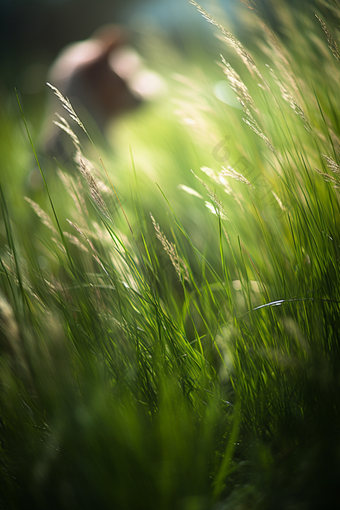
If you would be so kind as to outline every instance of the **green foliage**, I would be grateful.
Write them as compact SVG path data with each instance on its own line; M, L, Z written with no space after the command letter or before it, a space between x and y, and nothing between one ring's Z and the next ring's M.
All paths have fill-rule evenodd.
M339 225L340 120L338 108L339 59L337 45L326 22L306 13L295 20L281 1L276 12L287 29L285 44L264 25L255 60L224 26L196 5L201 13L221 35L219 81L226 75L225 100L236 94L243 110L219 102L213 94L216 70L202 79L202 69L168 81L169 93L177 100L177 119L166 101L122 121L116 129L117 151L105 168L92 147L75 147L74 173L53 166L53 173L39 164L46 191L26 191L32 198L22 201L22 185L16 187L8 174L2 185L0 332L0 447L1 451L0 506L7 508L153 508L186 510L268 508L329 508L337 491L340 461L339 426L340 367L339 308ZM16 167L13 144L19 128L12 114L3 112L10 143L4 143L5 164L18 174L29 148L21 137ZM29 126L24 117L31 148L35 154ZM251 9L252 22L262 16ZM39 226L28 203L42 222ZM178 55L171 61L183 65Z

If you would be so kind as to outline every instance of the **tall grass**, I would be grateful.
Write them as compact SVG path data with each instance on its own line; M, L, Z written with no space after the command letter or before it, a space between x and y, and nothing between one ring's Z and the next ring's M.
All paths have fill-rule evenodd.
M334 505L339 475L339 254L339 199L340 143L338 103L339 61L335 35L319 14L294 18L282 2L277 11L288 32L284 43L267 27L256 9L248 12L263 30L255 58L220 22L191 1L212 26L221 40L216 71L229 82L228 94L238 98L240 110L218 102L213 93L213 79L197 70L168 82L175 101L178 120L170 113L168 103L161 105L162 129L151 111L121 123L117 138L123 143L115 161L122 164L119 174L95 155L92 163L76 142L74 173L55 168L63 187L56 200L52 177L41 167L49 200L41 203L27 197L25 215L36 214L42 223L32 243L18 228L14 206L2 191L2 233L8 239L2 249L0 309L1 337L0 439L1 445L0 507L9 508L146 508L190 510L229 508L326 508ZM158 187L152 183L151 168L158 168ZM333 14L340 14L338 2L332 2Z

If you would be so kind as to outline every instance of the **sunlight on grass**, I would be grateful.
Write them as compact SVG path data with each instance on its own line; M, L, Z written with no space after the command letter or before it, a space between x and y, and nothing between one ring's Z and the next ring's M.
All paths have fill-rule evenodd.
M220 22L191 1L208 23L219 39L219 52L210 58L217 63L210 75L205 67L207 56L187 70L179 54L173 59L166 76L168 96L123 119L111 128L117 153L80 143L72 134L75 157L72 171L49 161L40 168L45 187L33 189L27 181L28 167L40 164L31 161L36 146L24 113L21 121L11 108L1 110L1 142L5 172L1 187L0 394L0 508L98 508L183 510L269 508L329 508L336 494L339 471L339 251L340 119L338 110L339 54L335 32L320 13L300 16L298 30L284 3L277 3L287 35L284 41L264 24L260 14L253 10L247 14L263 35L249 52ZM65 98L60 98L80 129L83 124ZM70 119L70 126L61 121L64 131L78 128ZM339 2L333 1L333 11L340 17ZM253 0L242 2L253 8Z

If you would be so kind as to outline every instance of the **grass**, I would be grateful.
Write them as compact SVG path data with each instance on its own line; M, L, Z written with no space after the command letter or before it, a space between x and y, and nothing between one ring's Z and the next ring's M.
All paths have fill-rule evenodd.
M195 67L185 75L166 78L174 105L164 101L121 121L114 132L118 147L115 156L103 152L104 168L91 146L82 148L71 174L51 163L40 166L47 186L33 193L21 176L34 148L29 124L4 108L1 122L3 163L7 171L2 184L0 335L1 362L0 423L1 459L0 508L144 508L190 510L217 509L315 509L333 507L337 497L340 459L339 428L339 199L340 143L338 103L339 61L334 30L312 14L294 15L280 2L277 11L287 33L284 43L264 27L251 54L222 25L196 6L222 36L214 70L207 74ZM244 111L219 102L213 94L215 77L228 81ZM331 11L340 14L338 2L333 1ZM244 8L254 23L258 16ZM185 67L178 54L172 61Z

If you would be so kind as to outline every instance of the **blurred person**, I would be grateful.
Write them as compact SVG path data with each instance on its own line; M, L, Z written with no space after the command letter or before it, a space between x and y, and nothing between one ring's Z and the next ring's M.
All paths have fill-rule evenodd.
M69 99L73 107L80 117L91 118L104 136L109 120L139 105L141 101L141 97L130 85L129 81L140 66L140 61L138 55L127 51L127 43L128 35L126 29L115 25L108 25L99 29L87 40L71 44L64 49L53 64L49 72L48 81L61 92L63 96ZM45 148L46 152L53 156L65 158L66 135L55 125L53 129L47 129ZM50 107L69 121L67 113L63 108L61 101L54 99ZM49 117L48 122L52 122Z
M52 66L47 80L60 91L62 95L70 100L72 106L79 116L88 126L92 122L105 140L106 130L110 122L122 114L134 109L146 100L152 98L160 92L163 84L161 78L156 74L146 69L138 53L127 45L129 35L126 28L115 25L106 25L97 30L89 39L67 46L61 53ZM49 115L44 144L46 153L64 162L69 158L71 139L59 128L53 124ZM54 113L55 111L69 122L68 115L59 99L53 97L49 109Z
M60 165L71 170L75 167L74 159L76 150L72 137L59 126L63 125L68 131L67 124L76 135L83 147L89 144L89 140L85 133L64 108L61 100L53 92L59 91L69 102L88 132L94 135L95 143L106 142L107 128L117 117L134 109L148 100L153 99L165 91L165 84L158 74L147 69L138 53L128 45L129 35L127 28L116 25L105 25L100 28L88 39L68 45L60 54L52 65L47 78L54 90L49 90L48 110L42 131L39 153L42 158L55 158ZM28 179L28 188L35 189L40 188L42 184L39 170L35 167L30 173Z

